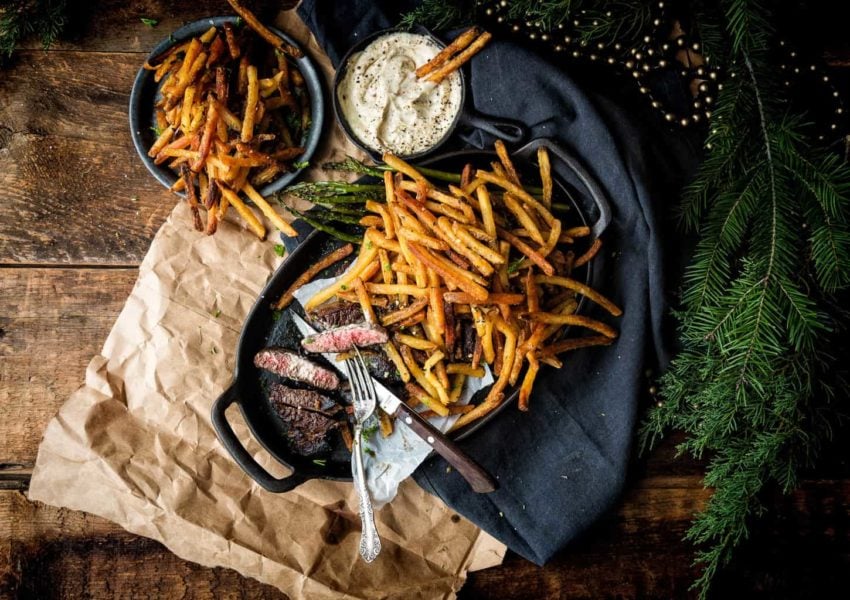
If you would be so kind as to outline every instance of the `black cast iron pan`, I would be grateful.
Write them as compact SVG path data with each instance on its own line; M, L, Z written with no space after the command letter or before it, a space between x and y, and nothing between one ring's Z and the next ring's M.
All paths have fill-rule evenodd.
M279 316L270 307L307 267L340 243L322 232L313 230L278 269L260 295L245 321L238 344L236 366L232 384L212 405L212 421L220 440L236 461L259 485L272 492L286 492L308 479L351 480L350 456L341 441L326 455L306 457L295 454L288 447L286 440L286 426L273 409L266 393L266 386L277 378L253 366L253 357L260 350L270 345L283 345L298 350L300 338L291 319L290 310L301 310L295 302ZM610 223L611 215L609 204L602 190L577 159L547 139L536 139L513 153L516 166L530 180L536 177L536 151L542 145L550 151L554 182L554 202L569 203L572 209L565 219L569 226L586 225L591 227L594 236L599 236ZM276 460L292 469L292 474L283 478L275 478L256 462L235 434L225 416L226 409L233 403L238 405L254 437ZM458 172L468 163L485 168L496 158L495 153L476 150L464 150L439 156L422 162L423 166ZM454 439L461 439L471 435L514 403L519 389L509 389L504 403L495 411L453 434ZM583 272L579 271L574 275L590 285L597 281L603 268L602 257L598 255ZM337 273L322 273L318 277L327 277ZM341 272L345 267L337 264L336 271ZM578 311L582 311L583 301L579 305Z
M414 160L431 154L446 144L458 127L479 129L511 144L518 144L528 137L528 131L525 125L513 120L497 118L477 112L467 104L467 83L463 67L457 71L461 80L461 101L460 108L451 125L442 138L432 146L420 152L401 156L406 160ZM353 132L341 108L338 93L338 86L345 76L352 55L363 50L377 38L399 31L393 28L378 31L365 38L350 48L341 61L333 82L332 99L335 116L346 135L355 145L377 161L381 161L381 153L363 144ZM445 47L444 43L423 27L417 27L411 33L428 36L441 48Z

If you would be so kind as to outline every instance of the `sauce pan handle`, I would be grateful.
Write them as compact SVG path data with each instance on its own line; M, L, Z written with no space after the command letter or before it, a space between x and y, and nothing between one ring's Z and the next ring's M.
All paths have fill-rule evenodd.
M528 133L527 127L521 123L512 120L496 118L469 110L464 110L461 114L459 119L460 123L466 126L479 129L509 143L515 144L520 142L527 137Z
M236 436L225 415L225 411L231 404L239 402L235 381L212 405L212 422L220 441L240 467L263 488L271 492L280 493L290 491L306 480L303 476L293 472L290 476L278 479L269 474L263 467L259 465Z

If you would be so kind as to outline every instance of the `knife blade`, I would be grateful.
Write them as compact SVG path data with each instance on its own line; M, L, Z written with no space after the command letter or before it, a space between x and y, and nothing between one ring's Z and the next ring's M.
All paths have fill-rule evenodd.
M376 378L371 377L375 387L379 405L384 412L397 418L397 422L407 427L457 470L477 493L488 493L496 490L498 486L494 479L456 444L445 435L406 404ZM294 311L290 314L301 335L308 336L319 332ZM334 353L321 353L330 363L336 363Z

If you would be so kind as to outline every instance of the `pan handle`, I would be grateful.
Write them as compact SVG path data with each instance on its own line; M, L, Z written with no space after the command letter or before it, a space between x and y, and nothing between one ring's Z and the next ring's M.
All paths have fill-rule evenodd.
M486 132L506 142L514 144L519 143L528 136L528 128L523 124L513 120L496 118L470 110L464 110L461 114L459 120L464 126L476 128Z
M597 220L591 227L594 237L599 237L610 224L612 217L611 209L606 195L596 180L575 157L552 140L544 138L540 140L541 145L545 146L561 161L566 165L581 182L598 208L599 216Z
M280 493L287 492L304 482L306 478L294 472L289 476L281 479L275 478L256 462L236 436L225 415L225 411L231 404L239 402L235 381L212 405L212 423L220 441L240 467L263 488L271 492Z

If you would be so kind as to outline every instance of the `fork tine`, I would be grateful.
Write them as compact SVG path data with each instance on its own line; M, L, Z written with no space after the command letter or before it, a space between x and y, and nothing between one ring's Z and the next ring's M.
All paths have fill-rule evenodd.
M360 393L360 387L354 376L352 367L350 359L344 362L347 372L351 390L355 405L359 402L361 394Z
M362 367L365 366L362 361L356 358L350 361L352 364L352 369L356 377L358 386L361 392L362 398L364 401L371 400L371 396L367 393L369 392L367 385L367 378L364 373Z
M371 399L377 399L377 394L374 385L374 383L363 358L357 347L354 347L357 360L366 384L367 393L369 393Z

